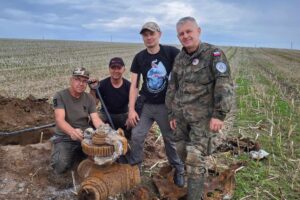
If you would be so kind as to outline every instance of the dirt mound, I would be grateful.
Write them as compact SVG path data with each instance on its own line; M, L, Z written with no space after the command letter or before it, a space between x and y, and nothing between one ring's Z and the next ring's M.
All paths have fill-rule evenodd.
M49 99L37 99L31 95L24 100L16 98L7 98L0 96L0 129L2 132L7 131L12 131L34 126L42 125L51 123L54 121L53 110L50 104L46 102Z
M24 100L16 98L7 98L0 95L0 133L8 133L14 131L50 124L54 122L53 110L51 106L47 101L49 99L37 99L30 95ZM40 141L40 135L39 133L43 132L44 139L48 139L51 135L53 129L40 129L40 130L22 134L18 134L13 136L0 136L0 144L29 144L36 143Z

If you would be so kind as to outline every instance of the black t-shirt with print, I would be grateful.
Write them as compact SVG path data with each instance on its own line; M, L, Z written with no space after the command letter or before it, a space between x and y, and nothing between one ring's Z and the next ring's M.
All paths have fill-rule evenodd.
M98 88L101 95L109 113L114 114L119 114L126 113L128 112L129 94L130 87L130 83L128 80L123 78L123 84L118 88L114 88L110 80L110 76L100 81L100 85ZM104 111L103 106L100 110ZM97 94L96 93L96 97L99 98Z
M142 74L143 80L143 84L141 89L140 94L146 96L146 102L152 104L160 104L165 103L165 97L167 88L168 80L169 75L172 69L174 60L179 51L180 50L172 46L160 45L160 51L156 54L149 54L146 49L142 50L142 51L135 55L131 67L131 73Z

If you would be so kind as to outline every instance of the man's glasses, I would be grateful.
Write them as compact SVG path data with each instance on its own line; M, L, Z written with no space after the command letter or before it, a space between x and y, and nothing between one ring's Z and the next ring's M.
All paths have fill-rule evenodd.
M75 76L73 76L73 79L77 82L84 83L82 84L87 84L88 83L88 79Z

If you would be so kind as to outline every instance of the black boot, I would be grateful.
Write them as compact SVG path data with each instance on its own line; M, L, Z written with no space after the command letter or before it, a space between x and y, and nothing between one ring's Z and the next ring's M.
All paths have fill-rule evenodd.
M188 186L187 200L200 200L202 199L202 195L204 190L204 176L201 177L189 178L188 179Z
M183 188L185 184L184 173L185 172L177 172L177 169L174 174L173 181L174 179L174 182L177 186L182 188L182 186Z

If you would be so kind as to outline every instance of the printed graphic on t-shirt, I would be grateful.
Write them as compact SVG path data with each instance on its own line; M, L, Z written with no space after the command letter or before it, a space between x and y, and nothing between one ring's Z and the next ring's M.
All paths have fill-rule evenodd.
M167 73L166 69L162 62L156 59L151 62L151 68L147 73L147 87L150 93L157 93L161 91L166 87Z

